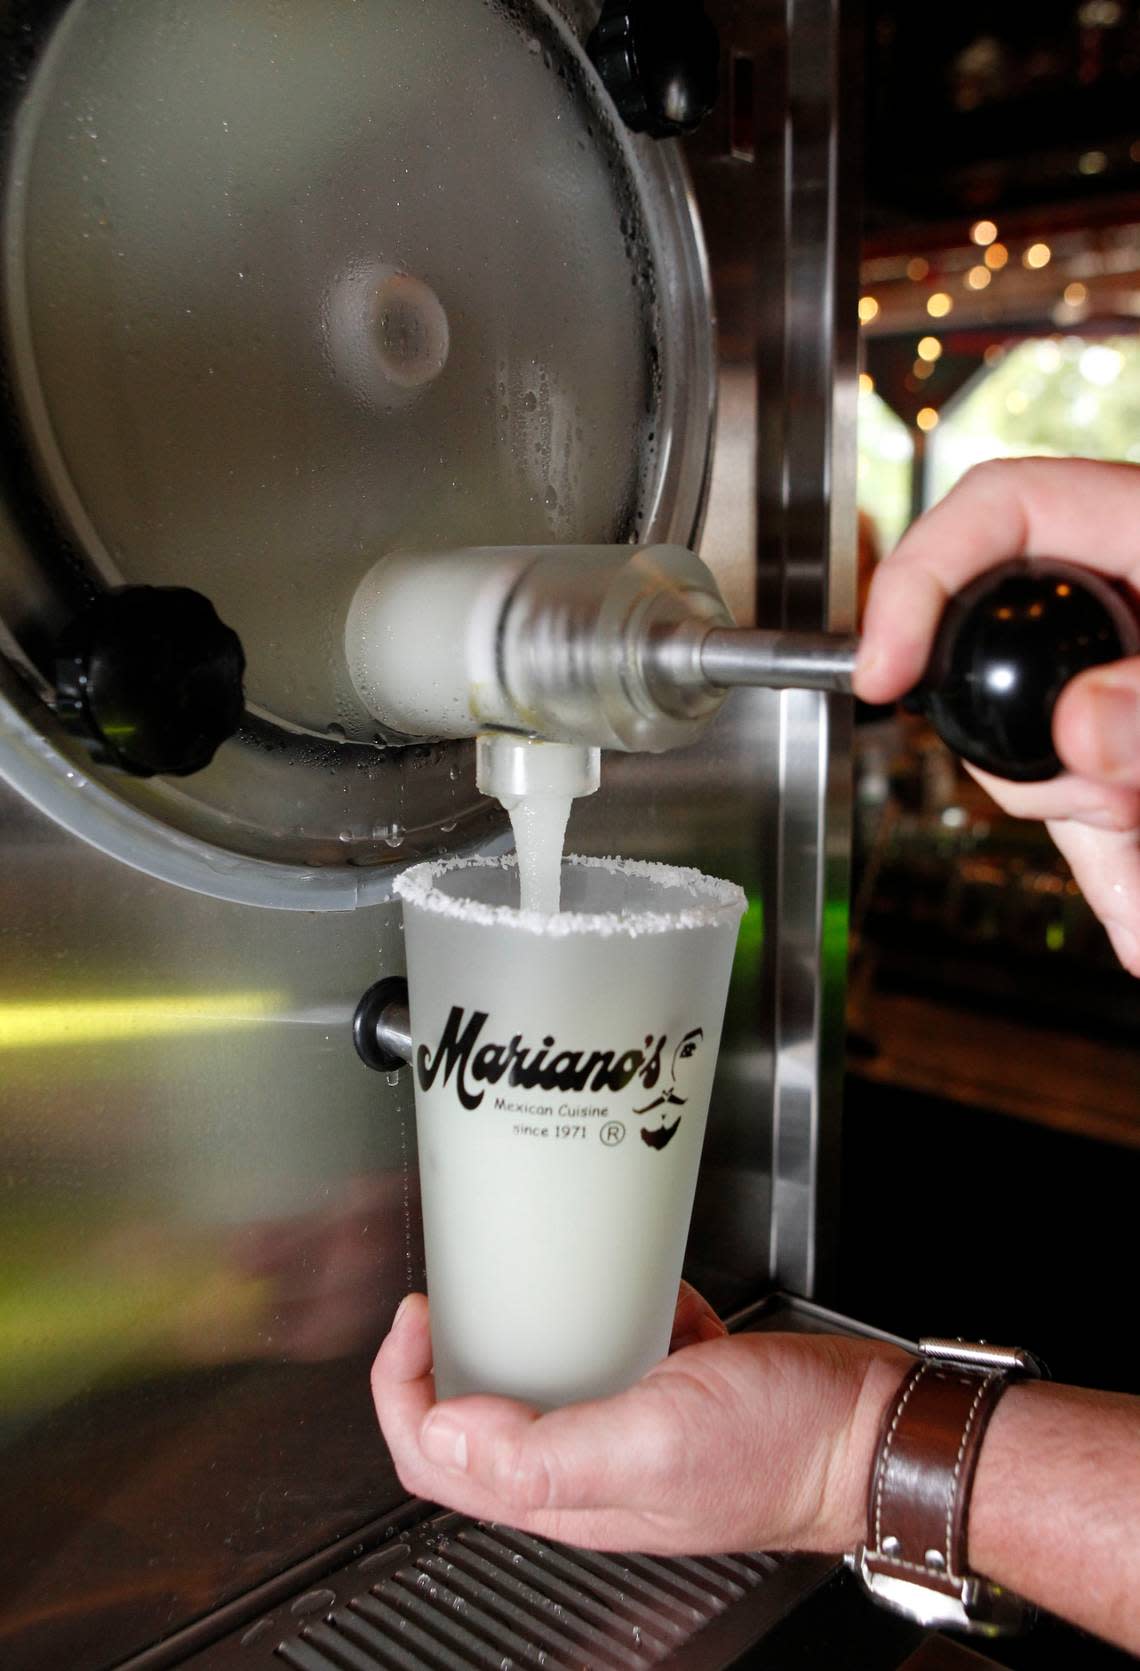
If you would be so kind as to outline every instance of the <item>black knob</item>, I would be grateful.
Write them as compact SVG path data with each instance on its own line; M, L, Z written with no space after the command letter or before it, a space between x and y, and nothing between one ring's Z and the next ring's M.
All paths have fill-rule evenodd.
M922 713L953 751L976 766L1010 781L1046 781L1064 770L1052 742L1053 709L1064 686L1084 669L1140 653L1140 624L1124 593L1111 582L1084 568L1051 559L1021 559L991 569L952 599L945 610L924 677L907 699L907 707Z
M645 132L655 138L674 137L694 130L712 109L717 99L719 78L719 45L717 33L698 0L607 0L585 47L626 125L635 132Z
M408 982L403 976L384 977L367 989L357 1005L352 1024L354 1046L361 1060L371 1069L388 1072L397 1071L411 1060Z
M136 776L187 775L208 766L219 745L238 730L244 707L242 684L245 660L239 637L219 619L210 601L191 589L143 586L127 586L102 593L67 627L56 647L57 707L67 726L94 743L94 757Z

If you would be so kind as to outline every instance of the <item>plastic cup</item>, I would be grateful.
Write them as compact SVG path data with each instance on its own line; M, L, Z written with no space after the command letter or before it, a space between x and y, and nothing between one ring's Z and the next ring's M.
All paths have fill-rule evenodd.
M412 867L395 885L404 902L419 1158L436 1385L439 1397L478 1392L508 1395L542 1408L613 1393L635 1381L667 1352L689 1225L733 954L746 898L736 885L681 868L633 861L568 858L562 869L562 910L552 917L521 912L515 860L447 860Z

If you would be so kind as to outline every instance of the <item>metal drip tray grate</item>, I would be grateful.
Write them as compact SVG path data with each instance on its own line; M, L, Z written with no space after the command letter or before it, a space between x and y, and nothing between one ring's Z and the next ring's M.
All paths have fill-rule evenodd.
M667 1561L638 1557L614 1557L560 1549L513 1531L463 1525L451 1532L436 1532L421 1551L367 1592L278 1647L278 1658L300 1671L373 1671L377 1668L474 1667L503 1671L513 1664L563 1671L585 1666L625 1671L657 1665L711 1619L763 1582L778 1563L767 1555Z
M642 1667L669 1666L695 1671L727 1664L819 1583L834 1563L818 1557L756 1554L679 1558L600 1554L538 1540L520 1532L445 1513L426 1521L322 1580L321 1588L302 1593L194 1658L195 1671L229 1671L240 1666L275 1671L504 1671L514 1667L543 1667L550 1671L639 1671Z

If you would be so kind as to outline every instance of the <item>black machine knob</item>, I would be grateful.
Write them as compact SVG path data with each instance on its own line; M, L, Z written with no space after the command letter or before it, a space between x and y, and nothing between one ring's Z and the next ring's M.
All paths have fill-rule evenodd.
M941 621L924 678L906 700L907 707L922 714L954 752L976 766L1010 781L1043 781L1059 775L1064 769L1052 743L1052 713L1062 690L1071 679L1088 668L1140 653L1140 623L1124 594L1110 581L1084 568L1051 559L1009 561L987 572L950 600Z
M383 978L368 988L357 1005L352 1026L354 1045L358 1055L365 1065L375 1070L388 1072L397 1071L412 1059L408 982L402 975Z
M220 744L236 732L243 714L244 655L239 637L220 620L208 599L185 587L124 586L100 594L65 630L56 647L57 708L68 727L93 743L95 758L137 776L188 775L208 765Z
M655 138L673 137L693 131L716 104L719 80L719 43L717 33L698 0L607 0L585 47L627 127Z

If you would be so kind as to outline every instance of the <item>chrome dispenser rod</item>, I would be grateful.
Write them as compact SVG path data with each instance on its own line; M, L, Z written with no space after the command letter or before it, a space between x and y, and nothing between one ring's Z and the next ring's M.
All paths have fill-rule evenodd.
M859 641L858 636L748 629L713 629L703 638L699 653L700 670L711 685L723 688L740 685L773 688L791 687L849 694Z
M642 644L641 663L647 687L665 709L670 707L678 693L692 691L714 692L737 686L810 689L850 695L859 638L853 635L716 627L705 629L700 623L686 622L674 630L652 636Z
M407 1002L394 1001L387 1006L378 1019L376 1027L376 1040L378 1048L398 1058L403 1062L411 1062L413 1053L410 1012Z
M354 1045L362 1061L371 1069L388 1072L397 1071L412 1060L413 1051L407 981L403 976L388 976L375 983L365 992L356 1008L352 1025Z

